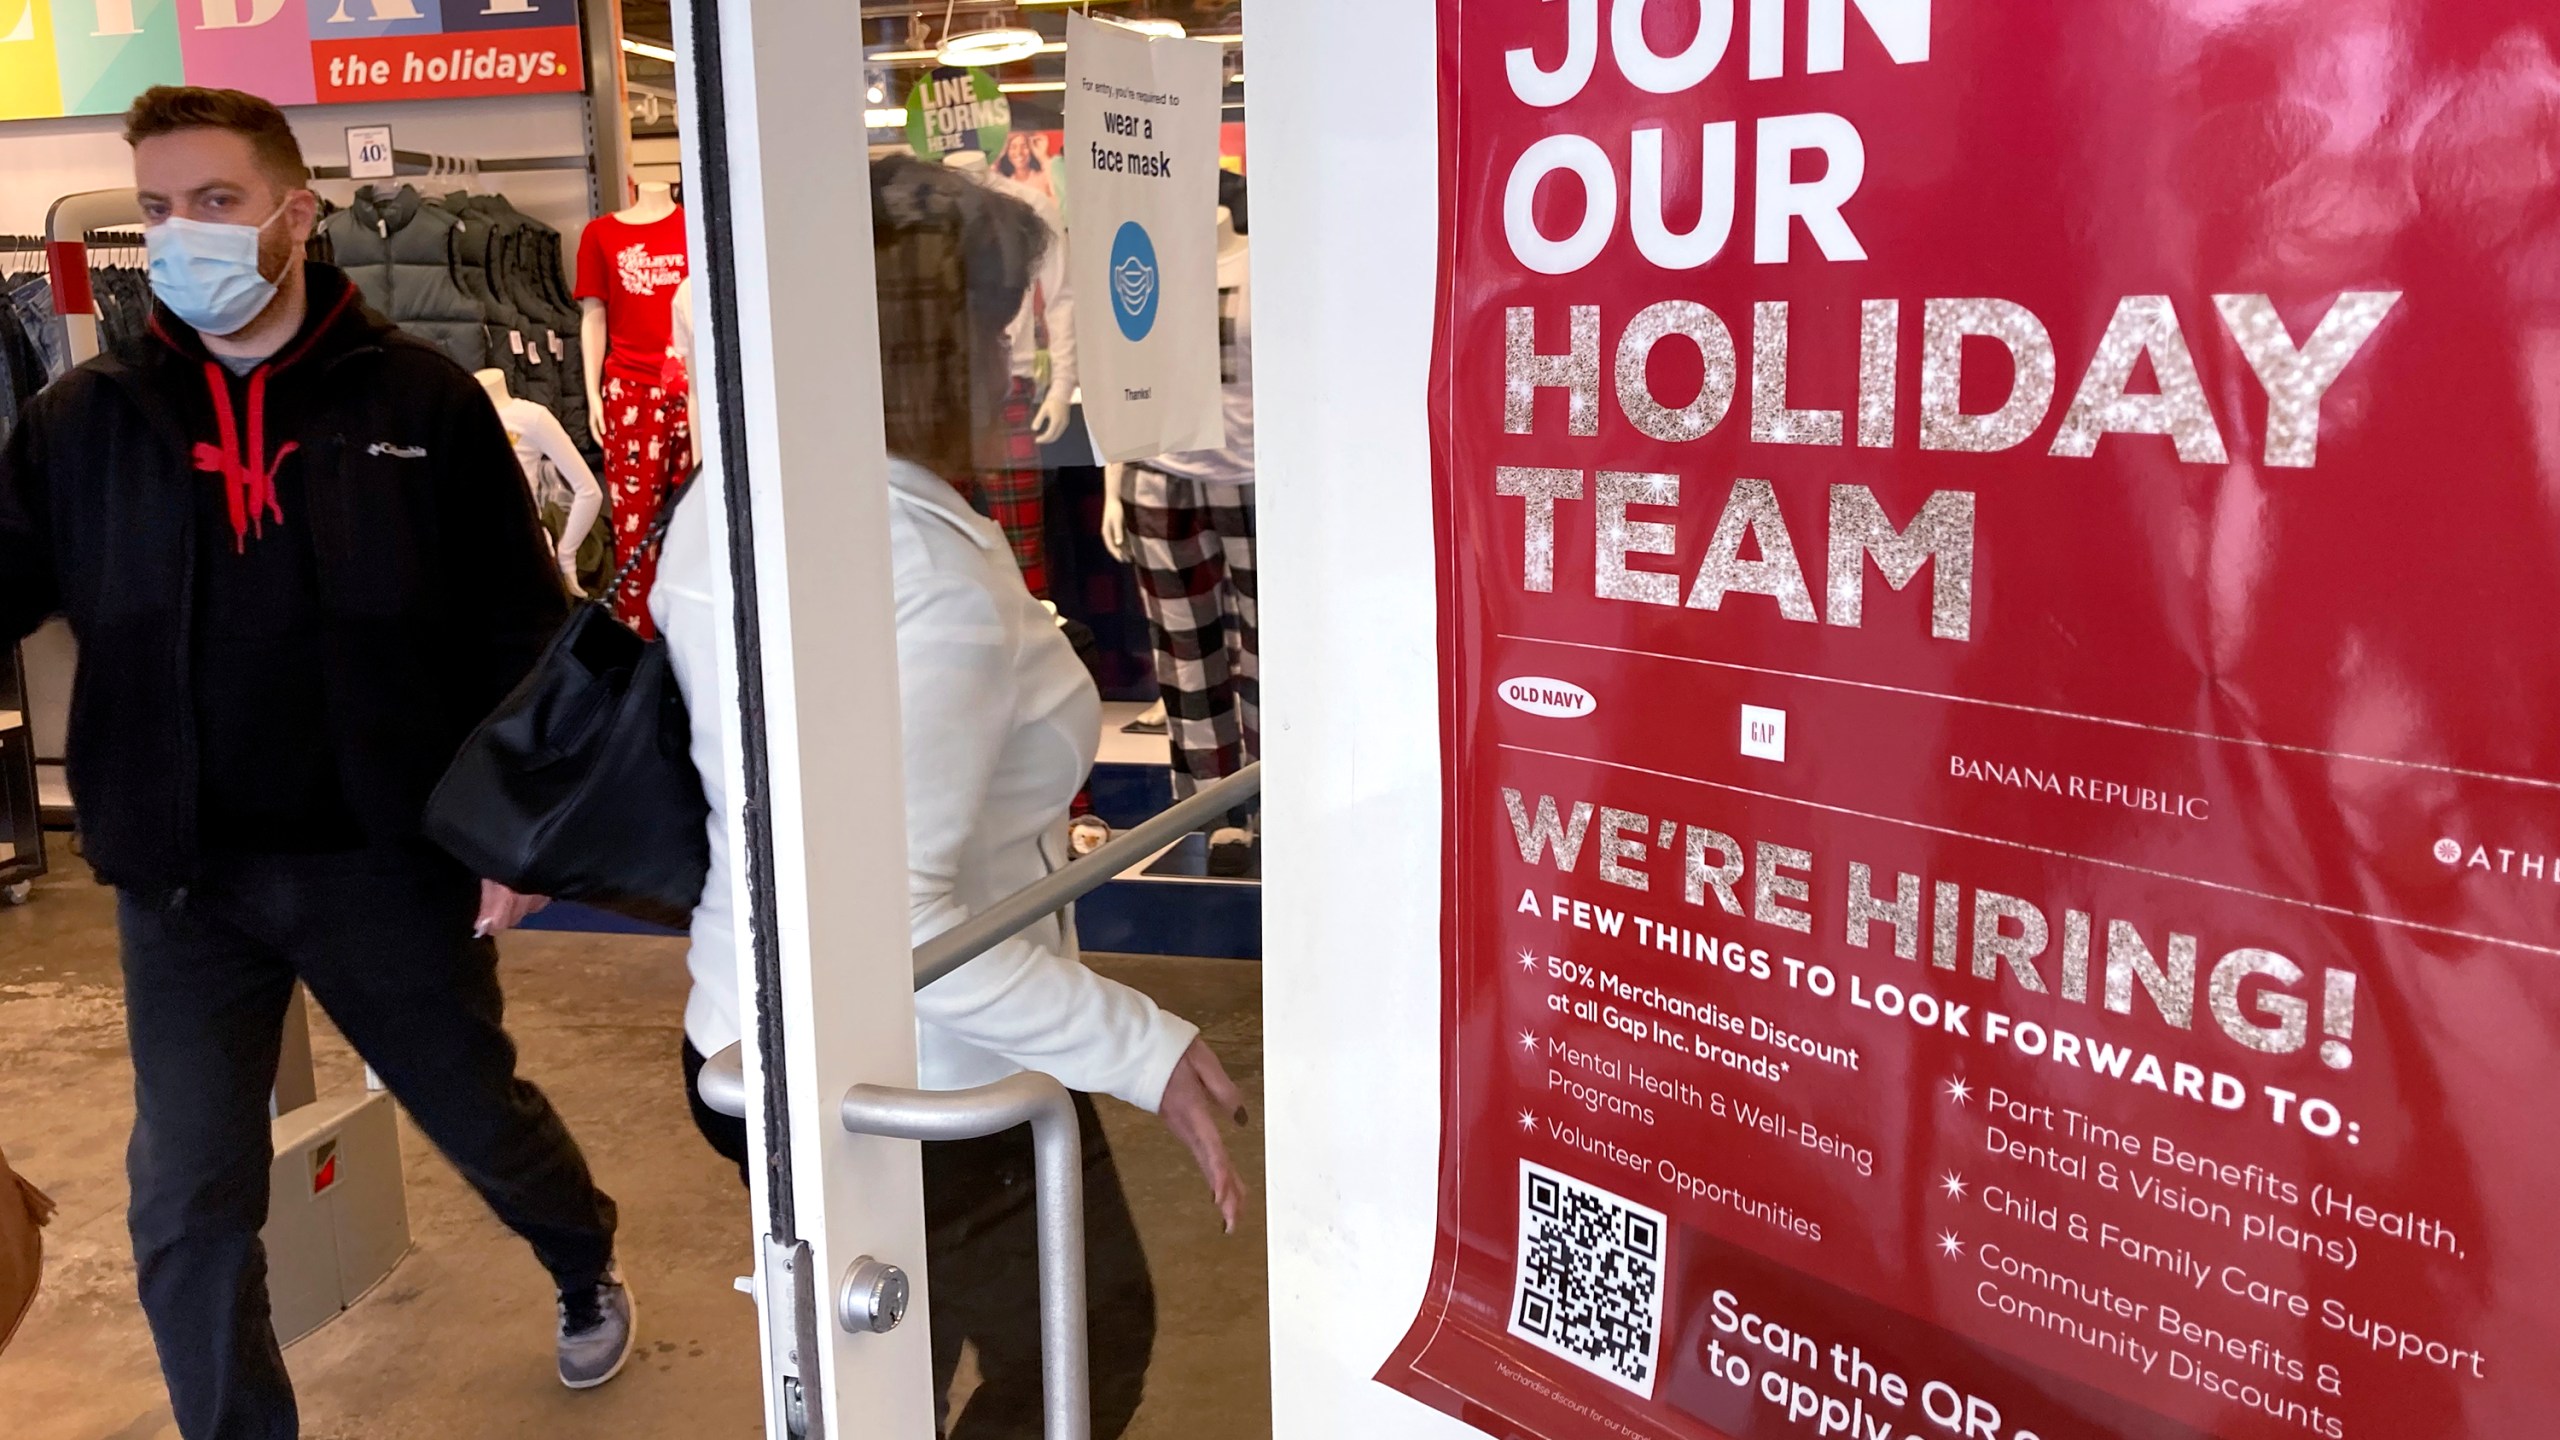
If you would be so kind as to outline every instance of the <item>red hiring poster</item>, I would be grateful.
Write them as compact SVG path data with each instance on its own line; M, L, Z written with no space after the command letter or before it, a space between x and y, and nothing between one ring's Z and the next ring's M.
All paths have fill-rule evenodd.
M1497 1435L1883 1440L2406 1440L2560 1433L2560 845L2560 67L2560 19L2544 0L2072 0L1441 0L1444 267L1433 403L1446 680L1445 1113L1439 1248L1424 1311L1380 1378Z

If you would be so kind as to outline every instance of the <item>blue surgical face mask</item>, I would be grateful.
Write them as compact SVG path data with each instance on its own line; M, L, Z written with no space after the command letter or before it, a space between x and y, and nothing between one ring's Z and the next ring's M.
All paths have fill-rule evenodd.
M150 289L171 311L200 333L220 337L238 332L257 318L278 293L277 283L264 276L259 265L262 233L286 213L281 205L266 221L254 226L195 221L172 215L145 229Z

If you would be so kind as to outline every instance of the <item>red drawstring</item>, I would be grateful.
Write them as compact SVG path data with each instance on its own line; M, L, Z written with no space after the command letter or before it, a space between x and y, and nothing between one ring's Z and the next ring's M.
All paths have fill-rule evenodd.
M200 442L195 446L193 459L196 470L224 477L229 518L235 533L235 552L244 552L246 540L253 532L263 539L263 525L269 518L280 524L284 521L273 480L285 459L299 447L297 442L287 442L270 461L265 452L265 389L269 367L262 364L250 373L248 388L249 414L249 453L244 457L226 371L217 361L204 365L207 387L215 409L221 447Z

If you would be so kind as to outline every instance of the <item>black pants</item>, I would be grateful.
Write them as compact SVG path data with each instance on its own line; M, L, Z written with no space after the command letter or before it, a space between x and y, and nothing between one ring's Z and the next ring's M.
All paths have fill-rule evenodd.
M441 855L408 849L338 856L270 856L222 860L176 905L119 897L128 1033L136 1075L136 1121L128 1153L131 1228L141 1293L181 1433L190 1440L289 1440L298 1433L297 1407L270 1318L263 1243L271 1153L268 1105L291 988L298 978L422 1129L510 1227L526 1238L561 1287L593 1283L611 1263L616 1208L594 1185L579 1149L542 1093L516 1075L516 1050L504 1030L494 944L473 938L478 884Z
M1043 1433L1033 1141L1027 1125L992 1137L923 1145L923 1180L937 1405L948 1440L1038 1440ZM1129 1426L1142 1397L1156 1329L1156 1302L1147 1263L1112 1155L1089 1096L1074 1095L1083 1141L1092 1433L1096 1440L1116 1440ZM711 1112L695 1098L693 1117L712 1148L746 1168L749 1143L745 1121ZM943 1410L965 1343L975 1347L981 1380L954 1425ZM688 1041L681 1057L689 1096L704 1059Z

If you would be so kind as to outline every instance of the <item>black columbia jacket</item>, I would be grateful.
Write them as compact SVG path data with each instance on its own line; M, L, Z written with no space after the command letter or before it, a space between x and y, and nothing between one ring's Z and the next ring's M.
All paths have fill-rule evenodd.
M416 837L425 800L464 738L524 675L565 614L565 600L508 437L480 385L443 355L367 311L342 273L316 263L305 270L312 318L289 346L247 378L246 405L210 396L226 384L194 333L161 307L145 353L89 361L36 397L0 452L0 646L17 641L58 610L69 618L80 652L65 751L87 857L103 881L153 896L183 891L218 838L199 834L200 765L192 668L200 487L230 485L256 509L282 465L297 466L302 509L281 523L306 526L315 561L326 735L344 803L372 842ZM200 415L219 415L212 434L190 433Z

